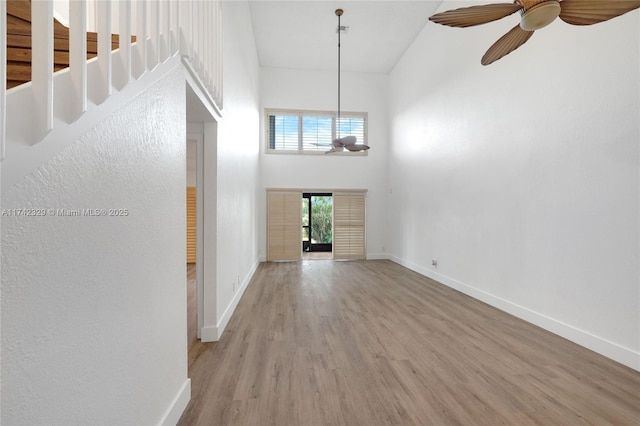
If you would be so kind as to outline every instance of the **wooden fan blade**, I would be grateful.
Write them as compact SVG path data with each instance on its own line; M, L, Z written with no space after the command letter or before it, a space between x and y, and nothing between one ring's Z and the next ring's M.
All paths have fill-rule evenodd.
M640 0L565 0L560 3L561 7L561 12L559 16L564 22L574 25L591 25L608 20L626 13L632 10L640 8Z
M533 35L534 31L526 31L521 28L519 24L518 24L503 36L490 47L481 60L482 65L488 65L494 62L515 50L528 41L531 36Z
M327 154L328 154L336 152L340 152L344 151L344 146L337 146L333 145L329 150L324 153Z
M522 9L521 5L513 3L501 3L497 4L492 4L468 7L442 12L429 17L429 20L439 24L455 27L468 27L483 24L501 19Z
M346 145L345 148L349 151L353 152L362 151L370 149L370 147L366 145L361 144L358 144L354 145Z
M332 143L333 143L334 146L344 146L356 144L357 140L355 136L345 136L347 137L338 138L334 139Z

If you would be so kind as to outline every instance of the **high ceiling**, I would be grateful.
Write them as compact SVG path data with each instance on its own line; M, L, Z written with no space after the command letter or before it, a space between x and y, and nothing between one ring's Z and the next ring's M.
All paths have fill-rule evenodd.
M348 33L342 33L341 66L342 71L372 72L389 73L441 2L421 0L407 1L350 0L336 1L314 1L310 0L280 1L256 0L249 2L260 65L264 67L276 67L300 69L337 70L337 17L334 11L339 8L345 10L340 23L349 27Z

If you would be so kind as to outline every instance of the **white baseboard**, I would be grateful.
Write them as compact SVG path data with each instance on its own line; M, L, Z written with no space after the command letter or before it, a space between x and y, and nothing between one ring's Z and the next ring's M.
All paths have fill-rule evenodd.
M163 416L159 424L163 426L168 425L175 426L186 408L191 398L191 380L187 378L180 390Z
M381 253L383 254L367 254L366 257L367 260L389 260L390 256L385 253ZM261 256L260 255L259 260L260 263L265 262L267 261L266 256Z
M201 329L201 342L209 342L218 341L221 337L224 331L241 298L259 265L260 261L257 261L243 280L240 286L229 304L222 315L216 326L206 326Z
M366 260L389 260L390 258L390 256L386 253L382 253L378 254L367 254L366 256Z
M636 370L640 371L640 353L634 351L570 325L524 307L438 273L394 256L387 256L392 261L416 272L501 310L533 324L622 364Z
M201 328L201 333L200 338L201 342L205 343L208 342L214 342L219 340L218 333L218 327L216 326L205 326Z
M254 274L257 269L259 262L255 262L253 266L243 280L242 284L239 287L227 308L222 315L217 325L218 333L218 339L220 338L239 302L246 289Z

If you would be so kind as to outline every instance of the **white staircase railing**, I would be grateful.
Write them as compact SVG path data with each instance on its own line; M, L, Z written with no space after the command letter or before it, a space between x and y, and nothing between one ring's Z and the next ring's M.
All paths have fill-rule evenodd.
M7 58L6 50L7 42L7 35L6 0L0 0L0 161L4 159L5 153L6 125L6 68Z
M0 151L0 157L4 158L7 129L7 100L10 108L12 92L31 91L32 104L30 123L32 140L19 142L33 144L40 142L57 126L69 125L93 108L103 103L116 92L121 91L134 80L139 80L179 53L185 63L205 91L213 107L220 112L222 107L222 0L70 0L69 5L69 68L57 73L53 71L54 40L53 33L53 0L32 0L31 5L32 31L32 82L6 90L7 36L6 0L0 0ZM94 3L97 11L95 24L98 35L98 56L90 61L97 61L98 72L92 74L88 72L86 37L87 27L87 9L89 3ZM57 115L54 86L59 73L69 73L73 93L64 93L67 110ZM111 51L111 36L115 22L120 35L119 50ZM137 40L130 44L132 34Z

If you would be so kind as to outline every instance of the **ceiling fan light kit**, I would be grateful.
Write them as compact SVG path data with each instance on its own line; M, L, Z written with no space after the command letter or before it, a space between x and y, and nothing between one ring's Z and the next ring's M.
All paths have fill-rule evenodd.
M636 9L640 8L640 0L516 0L512 3L500 3L466 7L447 11L436 14L428 18L433 22L444 25L463 28L487 23L501 19L520 10L521 16L520 23L491 46L481 60L482 65L488 65L498 60L523 45L532 36L534 31L541 29L553 22L558 17L566 23L574 25L590 25L606 21Z

